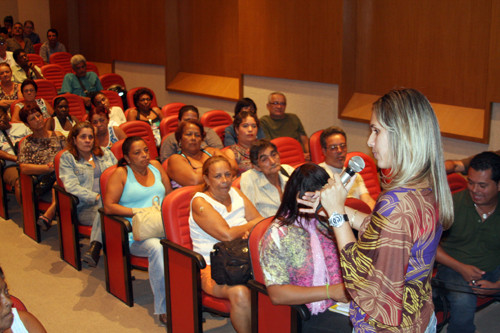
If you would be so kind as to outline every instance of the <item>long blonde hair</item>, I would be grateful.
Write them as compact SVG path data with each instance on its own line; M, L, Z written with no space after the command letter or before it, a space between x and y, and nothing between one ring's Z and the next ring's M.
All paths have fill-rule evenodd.
M432 107L426 97L418 91L413 89L399 89L391 91L382 97L373 104L373 111L380 125L388 131L390 146L389 152L392 163L389 177L392 181L384 183L384 189L393 189L397 187L421 187L425 183L432 188L439 208L439 217L442 224L445 229L449 228L453 221L453 206L451 194L445 172L440 130L438 122Z

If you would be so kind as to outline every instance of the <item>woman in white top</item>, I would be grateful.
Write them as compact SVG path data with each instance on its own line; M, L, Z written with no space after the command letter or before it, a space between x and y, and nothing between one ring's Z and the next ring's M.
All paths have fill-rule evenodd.
M78 119L75 117L69 114L69 103L65 97L59 97L54 100L54 112L53 117L46 122L47 129L51 131L58 131L62 133L66 138L73 127L78 123Z
M263 218L253 205L241 191L231 187L233 178L233 170L227 159L222 156L213 156L206 160L203 166L203 175L206 185L204 191L196 193L191 202L191 209L189 218L190 232L194 250L202 255L207 263L207 267L201 271L201 278L202 290L213 296L229 299L231 305L230 316L232 324L237 332L250 332L251 313L250 308L250 291L245 285L218 285L211 277L211 270L209 254L214 244L220 241L228 241L247 236L250 229Z
M118 106L111 106L109 100L105 94L101 92L96 92L91 98L92 105L97 108L99 106L103 106L107 111L109 115L109 121L110 125L115 126L119 126L127 121L124 113L123 109Z
M120 140L125 139L127 136L123 130L118 126L111 124L110 117L108 110L102 105L100 105L90 111L89 115L89 119L91 123L95 128L96 138L99 146L109 148L116 142Z

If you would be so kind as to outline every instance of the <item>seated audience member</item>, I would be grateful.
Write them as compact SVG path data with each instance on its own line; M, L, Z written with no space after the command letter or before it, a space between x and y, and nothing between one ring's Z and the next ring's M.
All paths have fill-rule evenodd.
M447 174L454 173L458 173L467 174L468 172L469 165L474 156L471 156L461 160L446 160L445 162L445 166ZM500 150L498 150L493 152L497 154L498 155L500 155Z
M9 51L7 51L6 39L2 36L0 36L0 63L8 63L12 68L16 63L13 57L13 52Z
M17 83L21 83L25 81L23 80L29 79L33 80L38 79L45 79L41 73L41 69L36 65L30 62L25 51L21 49L18 49L13 52L13 57L17 64L12 68L13 81Z
M204 128L200 122L196 120L188 120L180 123L175 133L176 140L179 144L181 150L176 154L172 155L168 160L168 174L172 181L172 187L177 188L183 186L198 185L203 183L202 168L205 161L211 156L226 155L218 149L211 147L201 148L201 143L205 136ZM229 160L233 170L237 170L237 163L233 160Z
M457 193L453 194L454 221L450 229L444 232L436 257L439 264L436 279L444 282L444 289L434 289L439 293L443 293L448 301L451 316L447 328L448 332L475 332L474 318L478 296L493 296L500 301L500 209L498 205L499 201L500 181L500 156L492 152L484 152L475 156L471 161L468 170L468 189Z
M269 96L267 106L270 114L260 118L260 123L266 138L270 140L280 137L292 137L301 143L303 147L305 159L310 161L309 146L309 141L302 124L298 116L292 113L285 113L286 105L286 98L284 94L280 92L272 92Z
M69 103L65 97L57 97L54 101L54 114L46 123L48 131L57 131L61 132L64 136L68 136L70 130L78 123L78 119L69 113Z
M105 109L109 116L109 123L114 126L119 126L127 121L122 108L118 106L111 106L109 100L105 94L101 92L97 92L92 94L91 99L92 105L97 108L98 106L102 105Z
M123 216L131 222L134 214L134 208L144 208L152 206L153 198L157 195L161 200L171 191L170 180L158 161L150 159L148 148L143 139L139 137L128 137L122 147L123 157L118 163L118 167L110 177L104 202L104 209L106 214ZM130 253L134 255L148 257L149 267L149 278L154 297L154 313L158 315L161 322L166 325L166 308L165 293L164 270L163 249L158 238L151 238L141 241L134 241L130 231L129 238Z
M12 28L12 37L7 40L7 49L13 52L17 50L17 49L21 49L27 53L35 53L34 50L33 45L30 39L24 37L23 32L23 26L20 22L16 22Z
M250 152L250 147L257 139L257 132L259 128L259 121L256 114L248 111L241 111L234 119L233 125L236 130L238 142L230 146L226 153L227 156L235 160L238 165L238 175L250 169L251 169Z
M249 98L243 98L238 100L235 106L234 113L234 117L235 119L239 112L244 111L250 111L257 114L257 108L253 100ZM224 142L224 146L230 146L238 142L237 136L234 127L232 123L231 125L227 126L225 130ZM259 126L257 133L257 139L263 139L265 136L263 130Z
M160 154L160 158L162 162L168 158L172 155L178 153L180 149L177 141L175 137L175 133L170 133L163 141L161 145ZM205 137L202 141L201 148L210 147L221 149L224 148L220 138L217 134L212 128L208 127L204 127ZM199 111L195 106L191 105L186 105L180 108L178 115L179 125L182 121L193 120L199 121Z
M232 324L237 332L250 332L251 309L250 304L250 291L245 285L219 285L211 278L210 253L214 244L220 241L228 241L243 237L251 230L254 225L260 221L262 217L250 201L237 189L231 187L233 176L233 170L228 160L222 156L215 156L208 159L203 165L203 178L206 185L204 191L196 193L191 202L189 219L190 233L194 251L200 253L208 264L201 272L201 287L203 291L212 296L229 299L231 306L230 316Z
M306 304L311 313L311 319L302 322L302 332L352 332L349 317L327 310L337 302L348 302L348 297L343 282L338 252L326 218L320 222L314 215L301 213L296 199L300 193L319 191L328 181L329 177L325 170L312 163L307 163L298 167L292 174L285 187L282 204L279 208L275 218L263 237L260 244L260 262L269 296L273 304L286 305Z
M87 109L91 109L90 93L103 90L101 83L96 73L92 71L87 71L85 56L78 54L73 56L70 60L74 73L69 73L65 75L60 93L70 93L83 97L85 105Z
M20 89L21 83L16 83L12 81L12 72L11 68L8 63L0 63L0 106L6 106L10 107L11 104L18 99L22 99L22 95Z
M30 79L25 79L21 85L21 91L24 101L17 103L14 108L14 111L12 115L12 122L21 122L19 116L19 112L25 105L32 104L36 104L40 109L45 119L51 118L54 113L53 109L49 102L42 98L36 98L38 87L35 81Z
M13 18L13 17L9 15L4 17L4 27L6 28L7 32L7 36L10 38L12 35L12 28L14 23Z
M51 191L53 183L55 182L54 158L57 153L65 147L66 143L66 138L62 133L54 131L48 131L45 126L45 121L38 105L34 104L30 104L21 109L19 116L23 123L27 125L33 133L20 143L20 152L18 158L21 173L29 175L36 175L38 179L37 187L43 186L44 193L39 194L47 201L51 201L50 207L38 218L37 223L46 232L51 226L51 222L54 217L56 206L55 197Z
M136 91L133 96L133 100L135 107L129 111L128 110L127 121L131 121L136 120L144 121L150 124L155 138L157 148L161 145L160 123L163 118L163 114L161 110L157 107L150 106L153 98L153 94L151 90L146 88L143 88Z
M240 184L241 190L255 206L262 216L267 217L275 215L278 209L281 204L281 200L286 183L294 169L291 165L281 164L279 154L275 145L268 140L262 139L255 142L250 149L250 158L253 168L243 173L241 176Z
M8 106L0 106L0 159L4 160L3 181L14 189L17 202L21 205L20 195L19 172L17 167L18 155L18 149L16 145L24 137L31 134L31 130L22 123L10 123L9 120Z
M24 25L23 32L24 38L28 38L31 41L32 45L37 44L41 42L40 37L35 31L34 33L35 28L34 26L34 22L30 20L25 20Z
M347 154L347 140L345 132L340 128L332 126L323 131L320 137L320 142L325 159L326 160L318 165L325 169L332 179L335 173L340 174L342 173ZM353 186L351 188L348 194L348 197L359 199L366 203L372 210L375 205L375 200L370 195L365 185L362 177L358 175Z
M1 37L6 41L9 37L7 28L3 27L0 27L0 37ZM7 47L6 45L5 47Z
M36 333L45 333L46 331L42 324L31 313L14 308L10 293L6 283L4 274L2 269L0 266L0 332L5 333L19 333L23 332Z
M44 42L40 48L39 54L46 63L50 63L50 56L55 53L60 52L67 52L66 48L63 44L58 41L58 31L52 28L47 31L47 42Z
M90 240L90 249L84 254L83 259L90 267L96 267L100 256L100 251L102 247L101 224L100 217L98 210L102 205L99 180L102 172L117 162L116 158L108 149L99 147L95 139L94 128L88 121L77 123L70 131L67 142L67 150L62 155L60 161L59 172L60 178L64 186L65 190L78 198L77 213L79 223L85 225L92 225L92 230Z
M89 119L91 123L95 129L95 135L96 141L100 147L110 148L114 143L127 137L124 131L118 126L111 125L110 122L108 110L102 105L100 105L90 111L89 115Z

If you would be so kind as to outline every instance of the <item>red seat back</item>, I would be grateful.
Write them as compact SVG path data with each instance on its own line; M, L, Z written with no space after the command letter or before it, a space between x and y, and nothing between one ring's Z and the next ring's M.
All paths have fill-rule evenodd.
M467 183L468 185L466 178L461 175L457 173L452 173L448 175L447 174L447 178L450 189L452 193L452 194L463 190L467 189Z
M170 134L171 133L175 132L178 126L178 116L176 115L165 116L161 121L160 125L160 129L161 137L163 138Z
M38 79L34 81L37 85L37 91L36 98L42 98L46 99L49 103L52 103L53 99L57 96L57 90L53 82L50 81L46 79Z
M45 78L47 80L51 81L54 85L58 91L62 88L62 84L64 79L65 73L63 68L58 64L48 64L46 65L45 65L41 68L42 74Z
M64 97L67 99L69 107L69 113L74 116L80 121L84 121L87 117L87 113L83 99L83 98L77 95L68 93L63 94L56 96L58 97ZM54 104L54 100L53 99L52 104Z
M110 88L111 86L115 85L119 85L126 89L125 83L123 79L119 74L113 73L108 73L100 76L99 77L102 87L106 90Z
M41 67L45 65L45 63L43 59L40 55L31 53L28 53L27 56L30 62L37 66L41 68Z
M380 182L377 167L375 161L368 155L361 152L351 152L347 154L346 160L344 166L347 166L350 159L354 156L358 156L362 157L365 163L365 168L359 173L363 179L365 185L368 190L371 197L376 201L381 191Z
M224 142L225 134L225 130L228 125L221 125L213 127L212 128L217 134L218 135L222 142Z
M123 111L123 102L121 98L116 91L108 90L101 90L103 91L99 91L107 97L110 103L110 106L117 106L121 108Z
M122 139L112 144L112 145L110 149L112 153L113 153L117 160L120 160L123 156L122 148L124 140L126 139Z
M50 64L57 64L61 66L62 67L65 74L71 73L73 72L72 67L70 61L72 57L71 53L65 52L59 52L51 54L49 60Z
M255 225L250 234L248 238L249 244L249 248L252 266L255 281L265 284L262 269L260 264L259 253L259 245L260 241L265 233L268 229L274 219L274 215L270 217L266 218Z
M133 97L136 91L140 89L146 88L147 87L135 87L137 88L133 88L127 92L127 101L129 108L135 107L134 100L133 102ZM156 97L154 91L151 89L147 88L148 89L149 89L153 96L151 103L151 107L158 107L158 105Z
M32 45L34 46L33 47L36 54L39 54L40 53L40 49L43 44L44 43L37 43Z
M86 64L87 71L91 71L97 74L97 76L99 76L99 72L98 68L94 63L87 61Z
M163 106L162 109L161 109L164 116L165 117L169 116L174 115L177 117L180 109L181 108L186 104L183 103L176 102L172 103L169 103Z
M293 138L289 137L279 137L281 138L276 138L270 141L276 145L280 158L282 164L288 164L295 167L299 166L305 162L304 152L303 151L302 146L298 141Z
M227 126L232 124L233 120L231 116L225 111L221 110L212 110L204 113L200 119L200 122L206 127L213 127L211 128L218 126L223 125Z
M323 130L320 130L311 135L309 139L310 152L311 160L314 163L318 164L324 162L325 158L322 147L321 148L320 137Z
M154 136L151 128L149 124L143 121L129 121L120 125L120 128L126 133L127 137L136 136L142 137L145 141L148 146L151 159L156 159L158 156L158 151L156 145Z

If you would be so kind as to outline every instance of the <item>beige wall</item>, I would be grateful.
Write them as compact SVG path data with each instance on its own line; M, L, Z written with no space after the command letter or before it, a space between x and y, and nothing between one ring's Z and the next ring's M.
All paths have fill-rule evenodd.
M7 15L12 15L14 19L14 22L19 21L23 24L25 20L31 19L35 24L35 30L40 36L42 42L46 41L46 33L49 28L50 30L50 21L49 0L1 0L0 3L1 22L3 26L3 18Z

